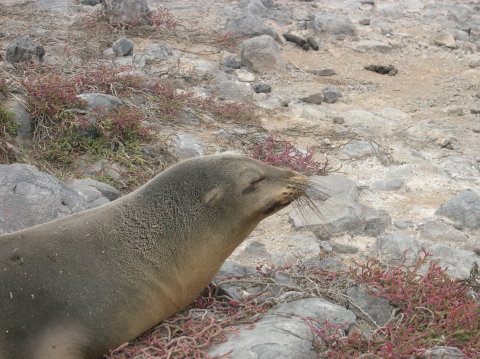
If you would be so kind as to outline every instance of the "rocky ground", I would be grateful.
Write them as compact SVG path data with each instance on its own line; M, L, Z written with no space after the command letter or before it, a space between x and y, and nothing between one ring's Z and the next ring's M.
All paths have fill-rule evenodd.
M331 175L311 178L314 186L328 194L328 198L314 198L318 211L310 207L288 208L264 221L231 257L223 275L238 274L262 263L271 268L297 264L312 258L331 258L336 266L347 266L351 260L363 261L373 256L388 264L399 262L405 250L412 258L426 248L454 277L468 278L475 262L480 262L480 55L480 5L474 1L451 0L365 1L346 0L304 1L283 0L147 1L151 10L168 9L177 26L101 30L99 17L93 14L102 6L81 5L76 1L24 1L0 0L0 67L7 79L8 93L4 100L20 120L25 91L17 84L22 70L6 58L7 49L16 38L27 35L44 47L43 63L73 72L90 64L127 65L135 75L168 82L180 93L190 91L201 97L212 95L224 100L256 106L255 119L223 121L185 105L175 120L156 117L148 99L118 93L119 100L152 115L145 121L157 130L158 142L150 149L165 160L148 168L152 173L179 159L229 150L248 154L269 135L279 135L302 150L315 149L315 161L328 160ZM81 157L71 169L60 171L65 184L22 165L0 166L1 232L6 232L104 203L121 195L115 188L92 180L73 180L84 177L120 179L124 168L107 160ZM304 341L272 355L272 348L236 354L234 358L311 358L310 350L298 352ZM329 308L334 304L317 299L317 303L297 303L296 316L303 306L341 313L341 324L356 320L342 307ZM27 113L12 144L19 152L28 147L32 137ZM9 197L8 184L26 176L25 201L19 204ZM272 326L277 314L294 310L284 303L256 327L259 333ZM308 338L300 324L282 322L298 338ZM307 38L314 39L307 51L281 34L297 35L302 46ZM47 195L70 199L68 205L42 201ZM25 205L42 216L18 217ZM238 341L243 349L257 346L242 334ZM216 355L231 350L227 343L211 352ZM55 175L60 172L44 164L41 169ZM294 337L272 339L277 345ZM27 157L23 162L38 165Z

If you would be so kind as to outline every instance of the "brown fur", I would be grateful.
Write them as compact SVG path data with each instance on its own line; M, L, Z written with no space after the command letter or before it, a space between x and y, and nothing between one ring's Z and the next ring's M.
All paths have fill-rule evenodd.
M307 182L304 176L292 171L275 168L245 157L232 155L219 155L185 161L168 169L131 194L106 205L17 232L0 236L0 359L95 359L121 344L132 339L189 304L214 276L223 262L248 235L262 219L282 208L303 193Z

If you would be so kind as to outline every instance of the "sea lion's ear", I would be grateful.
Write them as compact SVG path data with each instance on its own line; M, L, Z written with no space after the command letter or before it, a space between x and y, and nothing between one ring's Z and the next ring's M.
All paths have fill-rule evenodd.
M204 197L204 202L207 206L211 206L215 205L224 195L224 191L221 187L217 187L212 190L206 193Z

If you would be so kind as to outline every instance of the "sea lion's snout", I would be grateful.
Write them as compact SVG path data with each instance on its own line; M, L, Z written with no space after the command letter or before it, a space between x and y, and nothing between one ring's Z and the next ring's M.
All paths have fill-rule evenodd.
M286 170L283 175L280 179L280 186L279 191L273 193L273 199L265 209L262 213L267 216L279 211L284 208L304 194L308 186L308 178L300 173Z

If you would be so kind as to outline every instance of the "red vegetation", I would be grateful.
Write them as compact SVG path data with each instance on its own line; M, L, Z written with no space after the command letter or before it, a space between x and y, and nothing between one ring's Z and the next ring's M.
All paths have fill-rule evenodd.
M279 136L268 136L263 143L260 144L253 147L251 157L259 160L270 165L291 169L307 175L316 175L327 173L328 161L323 162L314 161L313 157L315 153L314 149L308 148L305 153L300 151L292 144L286 140L278 137Z
M459 348L469 358L480 358L480 307L478 302L472 295L474 289L479 294L479 283L452 279L433 261L427 262L428 253L426 253L414 265L401 265L387 270L377 259L371 259L364 265L359 264L349 273L357 283L365 285L373 289L370 294L384 298L400 310L399 314L384 327L376 329L370 338L366 338L357 330L353 330L345 337L338 333L337 328L320 326L310 320L312 330L317 338L316 344L322 353L320 357L336 359L343 359L364 357L401 359L414 358L421 358L427 349L437 346L447 346Z
M132 343L121 346L108 355L106 359L127 359L143 353L148 358L164 359L171 358L210 358L205 351L211 346L226 341L225 335L234 331L231 326L242 324L250 324L255 321L254 316L267 310L268 306L258 304L254 298L250 300L240 303L225 296L219 296L214 293L215 288L211 284L185 311L172 317L144 334Z
M173 31L175 31L177 24L172 13L171 13L169 9L161 8L160 8L150 12L150 19L152 20L153 26L158 27L164 28Z

